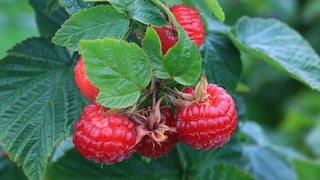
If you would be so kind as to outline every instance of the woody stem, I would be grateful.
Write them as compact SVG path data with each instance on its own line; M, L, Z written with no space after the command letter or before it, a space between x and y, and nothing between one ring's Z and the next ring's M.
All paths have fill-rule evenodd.
M154 121L154 116L156 104L157 97L156 90L156 82L155 82L156 80L154 76L152 76L151 83L150 93L152 94L152 105L151 116L149 118L149 126L150 130L152 130L155 122Z

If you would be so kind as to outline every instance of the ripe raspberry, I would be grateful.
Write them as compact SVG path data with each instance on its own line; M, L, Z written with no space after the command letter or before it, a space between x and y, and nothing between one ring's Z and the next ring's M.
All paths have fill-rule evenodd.
M133 122L129 120L126 116L118 114L113 114L112 112L104 111L103 106L95 102L94 103L87 105L84 109L82 114L77 122L75 126L75 132L73 138L73 142L76 149L86 158L98 162L102 162L108 164L112 164L116 162L120 162L129 157L135 152L136 134L135 126Z
M167 137L166 141L161 142L157 142L149 136L144 136L142 140L139 143L137 147L137 152L142 155L148 157L155 158L160 157L168 153L174 146L178 141L178 135L179 134L167 131L163 134L167 136ZM171 109L169 108L161 108L161 112L162 116L159 124L164 123L170 127L175 127L175 119Z
M163 55L173 46L177 43L178 39L178 35L176 31L177 30L175 30L171 28L165 27L161 27L163 28L155 28L156 31L160 39L162 46L162 53Z
M184 29L188 35L190 39L190 40L195 41L198 47L199 48L204 40L205 32L203 23L199 13L195 8L191 7L187 7L186 5L182 4L176 4L170 8L170 10L173 14L175 17L177 21ZM170 23L171 24L167 27L155 28L156 32L157 32L161 42L162 46L162 53L165 54L168 50L170 48L178 41L178 35L174 26Z
M236 107L234 102L231 96L222 88L214 84L206 84L206 91L204 95L205 99L182 108L178 111L177 124L177 130L180 135L180 140L193 147L199 149L211 149L219 147L226 143L230 139L234 132L236 128L237 124L237 116ZM194 89L188 88L183 92L196 96L196 93Z
M99 92L99 89L97 88L91 83L86 74L85 66L84 65L82 56L80 56L79 60L74 68L74 80L80 91L85 97L93 101L95 100Z

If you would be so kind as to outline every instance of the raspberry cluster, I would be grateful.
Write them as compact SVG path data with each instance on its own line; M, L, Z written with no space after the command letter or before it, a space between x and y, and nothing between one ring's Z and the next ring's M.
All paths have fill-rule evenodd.
M103 106L95 101L99 91L90 81L86 75L86 71L82 56L80 58L74 69L74 79L82 94L93 102L85 107L80 117L75 125L73 140L76 149L86 158L96 162L101 162L107 164L111 164L122 161L128 158L135 152L143 156L152 158L156 158L166 155L180 141L194 148L207 150L219 147L228 142L235 131L237 124L237 115L235 103L230 95L221 87L217 85L208 83L204 75L201 78L200 82L194 87L188 87L181 91L167 87L165 83L154 77L150 83L148 97L140 102L130 107L123 109L111 109ZM204 38L203 24L197 10L179 4L170 8L177 20L187 33L190 39L195 41L199 48ZM168 26L156 29L162 45L163 55L178 41L177 31L170 21Z

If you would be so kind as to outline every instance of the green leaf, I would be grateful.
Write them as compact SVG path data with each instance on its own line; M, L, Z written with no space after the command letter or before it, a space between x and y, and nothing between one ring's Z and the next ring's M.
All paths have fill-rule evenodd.
M12 161L8 158L5 152L1 150L1 144L0 146L0 179L7 180L5 179L11 180L9 179L16 180L14 179L21 180L27 180L27 178L24 174L22 170Z
M50 37L54 36L54 33L60 28L62 23L69 18L69 16L63 9L59 8L59 9L52 12L47 12L47 7L46 0L29 0L30 5L32 6L35 12L36 18L36 22L41 36L44 37Z
M247 165L247 161L244 157L242 153L242 146L239 142L232 138L229 142L222 147L210 150L198 150L184 144L180 143L175 147L178 151L180 163L184 168L184 171L188 176L193 177L197 176L198 174L202 174L206 169L214 165L223 163L235 165L240 168L245 168Z
M296 159L292 161L294 168L296 171L298 178L298 179L303 180L319 180L320 178L320 171L319 173L320 166L320 162L319 160L315 161L307 160Z
M268 145L269 144L269 140L265 134L261 126L255 122L251 121L241 121L243 122L239 122L239 126L238 127L240 132L244 134L248 140L254 144L262 146Z
M157 70L161 69L162 65L162 58L163 60L161 49L161 44L158 36L156 32L152 27L148 27L146 31L145 36L142 42L142 47L144 51L148 56L150 60L152 68L153 68L156 70Z
M154 26L159 27L164 26L166 23L165 17L162 13L159 8L149 1L145 0L108 0L114 7L119 13L126 13L133 19L145 24Z
M191 41L186 33L180 25L176 27L179 34L179 39L177 43L172 47L168 51L165 55L163 61L163 67L160 72L161 76L154 74L158 77L164 79L168 78L172 78L179 83L185 85L190 85L194 84L199 77L201 72L202 60L201 55L199 51L195 42ZM168 74L168 77L161 75Z
M274 151L267 147L257 146L251 145L253 146L247 146L243 148L243 155L247 158L248 158L250 162L250 166L248 167L251 171L252 175L258 179L266 179L279 180L288 179L293 180L297 179L296 175L293 169L287 160L285 160L283 156Z
M119 39L123 37L127 31L129 24L129 19L125 16L123 14L119 14L112 6L106 5L99 5L76 13L68 19L56 33L52 40L55 44L59 45L64 46L71 50L78 50L78 40L86 40L101 39L106 37Z
M239 52L227 38L223 34L219 33L212 32L208 32L206 36L205 40L201 49L201 53L203 58L203 69L206 75L207 79L209 83L215 83L225 88L230 93L234 92L240 79L241 69L242 71L242 66Z
M11 49L5 58L0 61L0 77L1 81L0 86L0 142L4 142L4 148L9 154L10 158L17 162L22 168L29 179L43 179L49 159L52 153L54 147L64 139L72 134L74 123L78 118L85 104L84 99L75 85L73 79L73 60L64 48L52 44L49 39L37 38L27 40Z
M86 2L85 2L82 0L59 0L60 4L64 6L65 10L71 15L81 10L86 9L91 6L95 4L94 3Z
M217 0L205 0L205 2L211 11L216 17L219 21L223 22L225 19L225 15Z
M142 160L138 154L135 154L128 159L122 162L111 165L105 165L100 163L96 163L88 160L83 157L74 149L69 151L56 162L49 167L48 172L47 179L51 180L62 179L60 180L76 179L80 180L85 179L130 179L134 180L149 179L169 179L176 180L181 179L181 173L180 166L177 160L177 155L174 151L167 156L161 157L148 163L148 162Z
M244 17L239 20L235 26L229 33L230 38L240 51L254 57L262 59L274 66L288 73L289 75L315 89L320 90L320 58L308 43L308 42L301 37L298 33L286 25L277 20L273 19L250 18Z
M265 133L263 128L258 124L256 122L250 121L241 121L243 122L239 122L239 124L238 128L240 136L245 139L242 141L246 141L247 144L252 144L267 148L275 152L279 155L288 160L295 158L306 158L301 154L296 151L295 150L288 147L282 147L271 143L272 141L269 135ZM276 134L272 132L275 136L277 135ZM276 138L280 138L278 135Z
M254 178L248 173L244 171L239 170L236 166L229 165L223 164L218 164L220 165L215 165L208 168L202 173L197 175L194 180L213 179L233 180L254 180Z
M310 131L307 136L305 140L307 145L308 145L316 157L320 158L320 143L319 139L320 135L320 123L318 123L318 125L312 129Z
M151 69L148 57L138 45L121 40L111 39L107 38L102 40L86 40L80 41L80 51L83 56L88 77L94 85L100 89L100 92L96 100L107 107L114 108L122 108L130 106L137 101L140 96L140 90L144 89L149 83L151 79Z
M59 2L60 1L54 0L47 0L46 7L46 13L47 13L49 14L54 12L55 11L60 9L61 8L62 8Z

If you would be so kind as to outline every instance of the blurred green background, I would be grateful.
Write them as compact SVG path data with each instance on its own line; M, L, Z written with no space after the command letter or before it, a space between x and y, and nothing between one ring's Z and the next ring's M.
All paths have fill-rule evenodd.
M246 85L249 90L245 92L239 92L246 106L247 114L247 119L256 121L263 126L275 143L291 147L312 158L320 158L320 93L312 90L288 76L284 73L266 64L261 60L242 56L244 67L242 78L242 83ZM225 23L231 26L235 24L240 17L245 15L253 17L270 17L279 19L298 31L303 37L307 39L315 50L320 54L320 0L218 0L225 13L226 17ZM30 37L39 35L36 25L34 12L26 0L0 0L0 58L4 57L7 50L8 50L17 43Z
M0 58L3 58L5 55L7 50L11 49L15 44L30 37L38 36L38 32L35 21L35 15L31 6L29 5L27 0L1 0L0 3Z
M261 60L242 56L244 67L242 78L243 83L251 90L240 93L246 105L248 119L256 121L261 124L274 142L284 146L291 147L311 158L318 159L320 156L320 93L311 89L291 78L286 74L268 65ZM276 18L286 23L300 33L306 40L310 42L311 46L320 54L320 0L224 0L219 2L225 12L226 18L225 23L231 26L235 24L239 17L245 15L255 17Z

